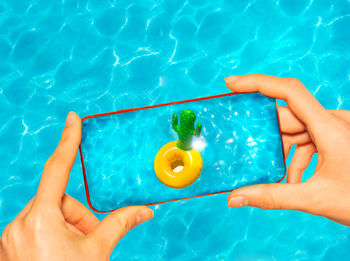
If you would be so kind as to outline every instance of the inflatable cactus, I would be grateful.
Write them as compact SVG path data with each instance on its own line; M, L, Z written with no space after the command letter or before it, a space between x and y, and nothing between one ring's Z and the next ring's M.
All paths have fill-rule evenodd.
M180 113L180 125L178 125L178 118L176 114L173 114L172 119L172 125L173 129L177 132L179 140L177 143L177 147L183 150L191 150L192 148L192 138L194 134L197 137L199 137L202 128L201 123L197 122L196 128L194 128L194 123L196 119L195 113L192 110L188 109L183 109Z

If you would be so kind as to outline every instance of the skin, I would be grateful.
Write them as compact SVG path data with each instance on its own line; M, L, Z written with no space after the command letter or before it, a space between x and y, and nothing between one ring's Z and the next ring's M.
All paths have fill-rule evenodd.
M128 231L137 225L152 218L153 214L152 210L145 206L136 206L123 208L113 212L100 222L86 207L65 193L70 172L77 154L81 138L81 120L77 114L70 112L67 118L60 142L54 153L46 163L36 195L24 208L19 214L4 230L0 242L0 260L108 260L111 253L118 242Z
M226 84L229 89L239 92L259 92L264 95L286 101L289 106L277 108L280 118L285 154L287 156L292 145L297 146L287 173L287 183L253 185L237 189L231 192L228 198L228 206L233 207L249 206L267 209L300 210L315 215L322 216L350 227L350 155L349 151L350 145L350 113L346 111L329 111L323 108L320 104L298 79L282 78L264 75L246 75L244 76L230 76L225 79ZM303 170L306 169L315 153L318 153L318 162L313 176L307 182L302 182Z

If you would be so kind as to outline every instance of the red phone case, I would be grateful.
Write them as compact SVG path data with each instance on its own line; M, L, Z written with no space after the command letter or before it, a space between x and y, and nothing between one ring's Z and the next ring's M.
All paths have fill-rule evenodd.
M235 95L242 94L238 92L232 92L234 93L229 93L211 96L192 99L186 100L167 103L148 106L136 108L125 109L112 112L103 113L86 116L82 118L82 122L88 119L98 117L110 115L123 113L128 112L142 110L165 106L192 102L209 99ZM87 201L91 209L96 212L103 213L114 211L113 210L103 211L96 210L92 205L90 199L89 192L84 164L84 161L81 146L79 146L79 150L81 161L84 179L85 189L86 193ZM184 198L165 201L156 203L146 204L147 206L153 205L182 200L207 196L231 192L233 190L227 190L229 191L224 191L207 194ZM284 146L282 136L280 124L280 120L277 108L277 102L275 98L277 114L282 145L282 147ZM275 183L280 183L285 177L287 171L284 150L282 149L285 171L284 175L282 179Z

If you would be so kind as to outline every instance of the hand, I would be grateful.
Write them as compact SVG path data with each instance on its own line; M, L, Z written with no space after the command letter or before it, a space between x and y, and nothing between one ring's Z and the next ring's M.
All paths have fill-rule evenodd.
M281 209L298 210L325 217L350 227L350 116L348 111L329 111L325 110L299 80L262 75L248 75L244 76L232 76L225 79L228 89L239 92L259 92L267 96L287 101L288 107L279 107L279 112L284 149L287 156L292 145L296 144L297 146L287 173L287 183L254 185L240 188L235 190L229 195L228 204L231 207L251 206L266 209ZM305 182L301 183L303 172L307 167L314 153L318 153L318 161L314 175Z
M76 157L81 138L81 119L74 113L69 113L61 139L56 150L46 163L36 196L29 202L19 214L4 230L0 242L0 260L107 260L113 249L120 239L133 227L152 218L153 214L152 210L145 206L136 206L123 208L113 212L100 222L86 207L65 193L70 171Z

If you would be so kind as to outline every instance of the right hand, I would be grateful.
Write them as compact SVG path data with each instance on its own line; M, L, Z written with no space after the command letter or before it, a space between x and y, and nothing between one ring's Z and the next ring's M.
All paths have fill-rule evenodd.
M267 96L287 101L288 107L280 106L278 110L281 122L281 128L285 154L287 156L292 145L297 145L296 149L287 172L287 183L265 184L255 185L239 188L231 192L228 199L228 206L233 207L251 206L268 209L298 210L325 217L342 224L350 226L350 111L326 111L298 79L281 78L264 75L246 75L244 76L232 76L225 79L228 89L239 92L259 92ZM318 161L314 175L308 181L301 183L303 172L309 164L314 153L318 153Z

